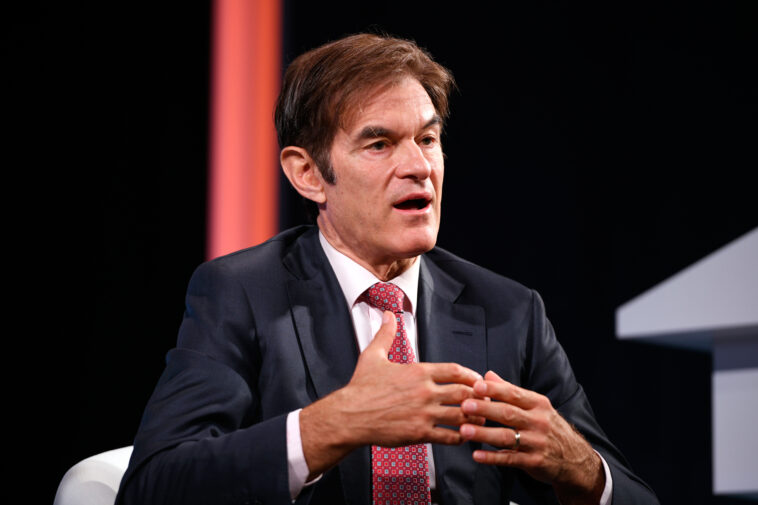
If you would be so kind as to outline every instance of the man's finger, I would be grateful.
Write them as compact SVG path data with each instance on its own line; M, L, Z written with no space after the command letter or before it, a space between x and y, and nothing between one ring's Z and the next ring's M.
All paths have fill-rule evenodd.
M468 386L472 386L478 381L482 381L482 376L478 373L470 369L456 363L423 363L423 364L433 381L439 384L453 383L464 384Z
M473 416L482 416L492 421L508 426L512 426L516 428L524 428L529 426L531 419L528 412L520 407L503 402L494 402L471 398L462 402L461 409L465 414Z
M459 432L456 430L439 426L435 426L431 432L428 442L432 443L448 445L459 445L463 440Z
M454 383L446 383L448 384L436 385L434 390L435 394L434 400L438 403L448 405L461 405L465 400L473 398L478 398L475 394L472 388L464 384Z
M530 409L538 406L545 401L545 397L527 389L522 388L504 380L492 371L488 371L485 375L484 380L476 382L473 387L477 395L490 397L491 399L508 403L524 409Z
M465 424L469 424L481 426L487 421L483 418L474 416L470 416L463 413L460 408L452 406L443 405L436 408L432 411L435 425L439 425L451 427L456 427Z
M384 311L383 313L381 326L370 343L364 351L364 353L375 354L379 354L386 359L392 346L397 330L397 317L402 317L396 315L390 311Z
M538 458L533 454L516 451L504 450L498 451L476 450L472 455L474 460L479 463L492 465L505 466L525 469L534 467Z
M484 443L503 449L524 451L528 452L529 442L529 433L519 432L514 429L503 427L485 427L467 423L462 425L459 430L463 439ZM517 448L517 432L519 440Z

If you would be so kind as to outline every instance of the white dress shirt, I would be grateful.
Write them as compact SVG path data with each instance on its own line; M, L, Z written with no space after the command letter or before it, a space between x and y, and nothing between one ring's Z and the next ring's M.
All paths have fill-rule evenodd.
M357 302L358 298L372 285L381 281L370 272L334 248L319 231L320 243L335 274L345 297L346 306L350 311L358 346L361 352L369 345L381 325L383 311L364 302ZM309 472L302 448L299 421L299 409L290 413L287 418L287 446L289 473L289 485L291 497L294 500L305 486L315 483L320 477L306 483ZM405 329L409 343L418 361L418 344L415 314L417 302L420 260L417 258L410 268L390 281L404 291L405 297L403 311ZM611 505L610 498L612 487L610 472L606 463L601 457L606 476L606 485L599 505ZM429 457L430 487L436 489L436 477L431 444L426 444Z

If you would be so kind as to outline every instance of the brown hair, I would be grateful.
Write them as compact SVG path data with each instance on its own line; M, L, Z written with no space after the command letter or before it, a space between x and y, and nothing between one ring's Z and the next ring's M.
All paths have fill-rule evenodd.
M326 44L300 55L287 68L276 107L275 120L280 147L297 146L306 149L314 160L325 180L333 185L335 178L328 155L338 127L346 125L361 98L366 96L366 92L381 85L394 83L408 76L416 78L427 92L438 115L444 119L448 117L448 96L454 84L452 74L412 41L371 34L356 34Z

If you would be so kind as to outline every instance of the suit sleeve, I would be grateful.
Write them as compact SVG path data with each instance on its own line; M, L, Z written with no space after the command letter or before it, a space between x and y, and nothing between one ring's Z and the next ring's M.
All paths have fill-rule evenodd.
M120 505L161 503L165 504L290 503L286 449L286 413L263 419L261 413L261 400L256 390L260 355L254 319L245 291L236 277L219 262L211 262L200 266L191 279L187 294L185 315L180 328L177 346L166 355L166 367L147 405L134 444L134 451L116 501Z
M522 386L548 396L555 409L583 435L597 452L601 454L609 466L613 482L612 505L654 505L659 503L652 490L633 473L623 455L610 441L598 424L585 393L576 380L566 355L556 338L552 326L546 317L543 303L537 292L532 292L531 322L525 349L525 365L522 371ZM530 488L530 493L544 497L546 493L545 486L530 482L524 482L524 488Z

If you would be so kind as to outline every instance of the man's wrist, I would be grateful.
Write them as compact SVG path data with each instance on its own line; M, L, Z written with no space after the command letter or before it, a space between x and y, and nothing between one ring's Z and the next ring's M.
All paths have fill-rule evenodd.
M340 414L338 407L343 400L343 388L308 406L301 410L299 418L300 431L303 454L309 470L309 479L312 479L335 465L357 446L350 441L347 436L352 431L344 427L344 416Z
M581 471L582 477L576 482L554 485L554 489L562 505L574 505L601 504L601 498L606 487L606 472L604 462L600 455L593 450L592 455L589 460Z

